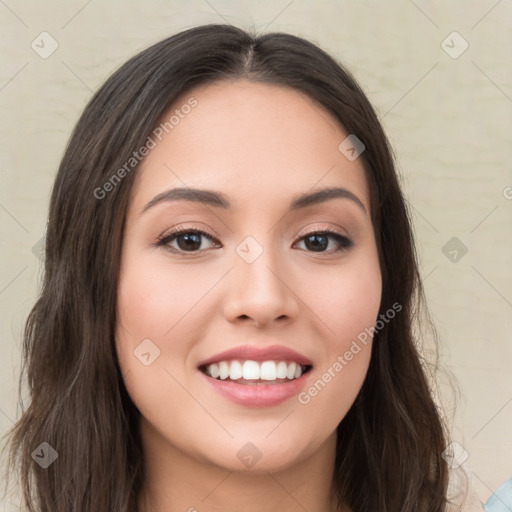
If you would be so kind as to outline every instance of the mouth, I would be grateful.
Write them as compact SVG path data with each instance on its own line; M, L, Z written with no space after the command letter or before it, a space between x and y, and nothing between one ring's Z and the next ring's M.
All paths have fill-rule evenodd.
M246 407L273 407L285 402L298 394L304 387L309 379L309 375L313 367L313 362L306 356L286 346L276 345L266 347L246 345L230 349L200 362L197 367L200 375L205 379L205 383L218 394L236 404Z
M241 385L256 386L283 384L298 379L312 369L312 365L305 365L295 361L276 360L260 361L249 360L230 360L220 361L216 363L201 365L198 369L207 376L219 381L232 382Z

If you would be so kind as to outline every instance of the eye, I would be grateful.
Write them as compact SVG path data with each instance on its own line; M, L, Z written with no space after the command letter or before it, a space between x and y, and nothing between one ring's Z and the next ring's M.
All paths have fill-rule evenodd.
M311 252L341 252L350 249L354 244L352 240L334 230L328 229L316 232L312 232L300 238L300 241L304 241L307 250ZM328 248L330 240L334 240L338 247L333 250L324 250Z
M218 242L213 236L206 232L198 229L191 229L183 228L181 229L177 229L167 233L156 242L155 246L159 247L163 246L174 252L186 252L193 253L206 249L202 246L202 242L201 238L204 237L213 242ZM175 241L178 247L171 245Z
M179 228L166 233L153 244L157 247L164 247L175 253L197 253L206 249L201 242L204 237L215 245L219 246L220 242L207 232L199 229ZM323 229L325 230L312 232L299 238L299 242L303 241L307 251L312 252L340 252L350 249L354 244L352 240L336 231L328 229ZM336 248L327 250L331 241L334 241Z

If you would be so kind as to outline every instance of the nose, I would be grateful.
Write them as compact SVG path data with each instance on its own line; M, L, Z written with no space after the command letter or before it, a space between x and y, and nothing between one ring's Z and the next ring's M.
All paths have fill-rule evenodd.
M258 328L287 323L296 318L299 312L299 300L297 294L297 283L291 282L290 271L286 271L285 261L279 261L270 255L271 250L265 250L254 262L249 263L237 255L234 268L230 275L224 306L225 317L231 322L252 324Z

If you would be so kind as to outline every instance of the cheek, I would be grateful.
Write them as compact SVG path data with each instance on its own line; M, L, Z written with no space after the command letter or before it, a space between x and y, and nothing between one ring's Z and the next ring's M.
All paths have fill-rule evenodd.
M118 294L117 317L119 326L124 329L123 338L129 338L132 349L146 338L153 340L160 348L162 355L176 360L176 356L185 357L185 349L187 345L186 329L192 327L186 323L204 307L202 300L218 279L217 272L210 273L206 270L199 274L191 265L171 263L160 257L155 257L155 253L151 251L144 253L137 249L132 250L128 247L121 269Z
M381 298L381 282L380 271L376 268L367 268L365 269L356 269L341 278L338 283L332 283L337 288L332 291L332 302L333 306L330 317L336 338L343 349L348 340L353 340L367 329L374 326L379 310Z
M382 289L380 268L376 254L372 252L365 258L355 259L345 266L339 268L319 269L317 273L301 285L305 302L317 316L319 324L323 325L324 338L328 351L344 351L357 336L375 325L380 307Z
M155 397L158 393L158 387L170 377L164 372L167 368L174 373L174 368L169 366L169 361L183 361L186 355L186 337L180 335L180 321L186 314L194 295L187 284L184 276L178 272L171 273L160 265L153 263L139 251L130 251L129 246L122 261L117 300L116 349L123 375L130 377L125 379L128 390L142 395ZM153 385L157 389L150 389Z
M372 350L372 334L379 312L382 288L380 267L376 253L372 252L366 258L362 258L345 267L329 273L319 273L314 280L315 286L309 288L306 301L319 317L318 325L322 325L324 355L320 366L316 369L315 378L310 381L307 388L298 396L298 400L310 413L314 412L327 423L321 427L334 429L347 413L354 401L366 377Z
M201 291L190 285L190 275L180 272L171 272L165 264L155 262L137 252L127 250L121 268L118 292L117 309L116 349L127 392L144 418L151 418L152 423L161 423L169 433L174 432L172 411L185 410L189 404L190 398L177 382L188 388L186 368L183 363L187 361L188 347L186 316L191 307L206 290ZM179 435L179 428L175 434Z
M147 403L157 403L159 407L169 401L169 390L179 391L171 396L174 403L188 398L180 392L178 382L187 387L196 374L190 354L192 341L201 337L207 312L203 309L210 304L205 298L218 280L218 272L198 272L189 265L170 264L163 258L155 258L154 252L149 251L145 254L138 248L133 248L128 245L123 256L118 289L116 348L119 361L129 394L141 410Z
M145 331L145 335L153 334L154 336L161 337L170 329L176 321L186 313L186 305L197 298L197 290L190 286L190 276L183 272L170 271L165 265L152 263L141 257L134 257L126 261L119 284L118 303L118 319L124 324L129 325L138 332Z

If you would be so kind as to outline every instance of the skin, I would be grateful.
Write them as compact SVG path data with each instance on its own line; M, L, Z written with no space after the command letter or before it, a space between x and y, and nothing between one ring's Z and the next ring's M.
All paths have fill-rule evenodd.
M276 406L257 408L235 404L212 389L197 368L199 362L229 348L242 345L291 347L314 362L305 386L306 390L344 354L362 331L376 323L381 297L381 276L374 233L370 217L369 191L361 160L349 161L337 148L347 135L330 113L299 92L281 86L241 81L216 83L191 91L172 106L170 113L193 96L199 103L145 157L138 169L126 218L118 296L117 352L128 392L140 412L146 476L144 492L140 496L140 510L282 512L305 511L330 512L337 511L331 493L337 427L358 394L368 370L372 340L305 405L295 396ZM141 213L148 201L167 189L182 186L215 190L224 193L236 205L232 211L192 201L161 202ZM345 187L359 198L367 211L348 198L337 198L288 213L288 205L295 195L330 186ZM201 237L201 247L191 255L177 239L168 244L175 250L153 244L173 227L207 230L216 240ZM336 252L339 244L332 238L322 253L314 251L303 236L328 228L333 229L355 242L352 248ZM252 264L241 258L235 248L249 235L264 249ZM143 339L150 339L161 353L148 367L133 354ZM250 441L263 456L249 469L236 455Z

